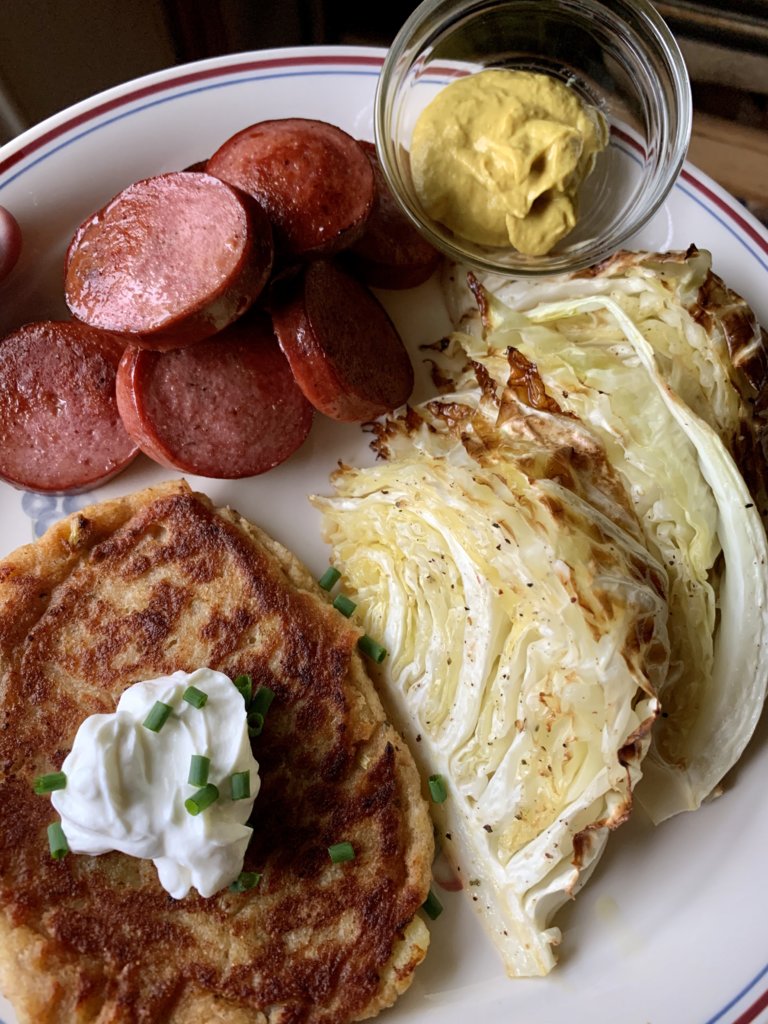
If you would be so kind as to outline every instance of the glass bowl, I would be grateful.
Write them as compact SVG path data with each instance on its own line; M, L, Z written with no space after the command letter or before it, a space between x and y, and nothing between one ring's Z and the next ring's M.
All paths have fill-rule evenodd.
M622 247L660 208L680 171L689 144L692 115L690 85L683 57L669 29L648 0L425 0L403 25L386 56L374 101L376 147L386 179L407 216L431 243L455 260L504 276L534 276L574 271L600 262ZM548 74L560 80L605 116L610 130L609 145L600 154L578 193L579 216L575 228L544 256L525 255L509 246L492 247L465 240L426 214L416 195L410 169L410 143L416 121L429 100L458 77L490 68L518 69Z

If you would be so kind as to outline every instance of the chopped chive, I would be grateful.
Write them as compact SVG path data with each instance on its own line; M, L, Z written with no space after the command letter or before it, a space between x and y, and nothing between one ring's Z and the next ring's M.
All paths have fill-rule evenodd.
M341 614L348 618L353 614L357 606L355 602L354 602L344 594L338 594L333 602L333 607L337 609Z
M447 788L443 776L436 774L429 777L428 782L431 798L434 803L439 804L443 803L447 798Z
M219 796L218 788L214 785L209 783L185 800L185 807L191 815L197 815L203 811L217 800Z
M160 701L156 701L143 723L144 727L154 732L159 732L166 722L172 711L171 706Z
M207 702L208 698L208 694L191 685L183 692L182 699L197 709L201 709Z
M375 663L379 664L383 661L387 654L386 649L366 634L359 638L357 645L360 651L372 659Z
M65 789L67 784L67 775L63 772L55 772L36 777L33 784L34 792L38 795L45 795L54 791Z
M69 851L68 843L62 827L60 821L54 821L49 825L47 830L50 853L51 857L55 860L62 859Z
M233 773L230 778L231 792L231 797L232 801L250 798L250 770L246 770L241 772Z
M435 894L431 888L427 898L421 907L432 920L436 920L444 910L443 906L438 898Z
M254 888L260 882L262 875L256 872L241 872L237 879L229 886L229 891L242 893Z
M202 787L207 785L210 766L210 759L202 755L193 754L191 757L187 783L195 786Z
M350 842L345 841L329 846L328 851L331 861L335 864L350 861L355 858L355 850Z
M253 688L252 677L248 674L240 674L234 680L234 684L243 697L246 707L250 705L253 693Z
M342 574L334 567L329 567L318 581L319 586L326 591L330 591L340 578Z
M265 716L271 705L274 699L275 695L273 691L268 687L261 685L254 696L250 706L250 711L254 712L258 712Z
M254 737L259 736L263 730L264 720L264 715L258 711L250 711L247 716L247 726L249 736Z

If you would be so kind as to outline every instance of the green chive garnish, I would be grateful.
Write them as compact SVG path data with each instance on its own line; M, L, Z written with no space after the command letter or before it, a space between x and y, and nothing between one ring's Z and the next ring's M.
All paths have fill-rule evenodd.
M173 711L170 706L160 701L156 701L143 723L144 727L155 732L159 732L162 728Z
M197 709L201 709L207 702L208 698L208 694L193 686L189 686L182 695L182 699Z
M247 726L249 736L254 737L259 736L263 730L264 718L263 714L258 711L250 711L247 716Z
M252 697L253 691L252 677L247 674L240 674L234 680L234 684L243 697L246 707L250 705Z
M50 824L47 829L50 854L54 860L62 859L69 851L68 843L60 822L56 821Z
M335 567L329 567L318 581L319 586L326 591L330 591L340 578L341 574Z
M337 609L341 614L348 618L352 615L356 608L356 603L343 594L338 594L333 602L333 607Z
M383 661L387 654L386 649L366 634L360 637L357 644L359 650L370 658L376 663L379 664Z
M231 797L232 801L250 798L250 770L246 770L241 772L233 773L230 779L231 791Z
M67 784L67 775L63 772L55 772L36 777L33 784L34 792L38 795L45 795L55 791L65 789Z
M247 722L249 735L253 737L260 735L263 729L264 721L266 714L274 699L275 694L269 687L261 686L256 693L251 702L247 717Z
M209 783L185 800L185 807L191 815L197 815L203 811L217 800L219 796L219 791L215 785Z
M203 787L207 785L210 766L210 759L206 756L194 754L191 757L187 783L199 787Z
M229 886L229 891L242 893L248 891L256 886L260 882L262 875L256 872L241 872L237 879Z
M333 864L341 863L353 860L355 856L354 848L350 842L345 841L328 847L328 853Z
M434 803L439 804L443 803L447 798L448 793L444 779L441 775L436 774L429 777L428 782L431 798Z
M430 889L428 896L422 907L425 912L432 920L436 920L444 910L443 906L438 898L432 890Z
M269 688L265 686L261 686L254 696L250 706L250 711L254 712L258 712L264 717L272 704L275 696L274 692Z

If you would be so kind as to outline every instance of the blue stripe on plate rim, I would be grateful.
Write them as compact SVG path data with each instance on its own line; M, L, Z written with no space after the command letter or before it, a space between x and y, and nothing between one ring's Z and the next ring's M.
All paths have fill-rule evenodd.
M247 81L331 75L376 77L384 56L355 55L351 49L348 57L338 53L321 57L312 55L277 58L255 58L244 63L226 64L191 73L180 68L177 75L165 78L148 86L140 86L77 116L68 119L22 148L22 152L10 160L23 163L18 170L0 184L0 190L30 169L81 138L115 122L145 110L192 94L241 84ZM768 237L754 229L736 209L710 190L689 164L675 186L718 222L750 255L768 273ZM720 1009L701 1024L726 1024L726 1015L755 990L768 974L768 962ZM142 97L168 90L178 90L106 117L63 140L26 163L25 158L80 124L84 124L134 102ZM730 1018L731 1024L751 1024L762 1009L767 990L742 1010L738 1018ZM48 524L48 518L55 509L48 508L39 516L25 493L22 503L27 500L24 510L32 519L36 537ZM226 76L226 81L207 81L179 91L179 86L197 79L212 79ZM754 248L745 234L744 228L756 244ZM7 160L0 162L0 168L11 163ZM244 68L250 69L248 74L241 73Z

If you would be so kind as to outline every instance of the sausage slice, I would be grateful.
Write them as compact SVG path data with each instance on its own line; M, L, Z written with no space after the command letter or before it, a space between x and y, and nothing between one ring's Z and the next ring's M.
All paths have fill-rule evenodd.
M428 280L439 264L441 255L408 220L398 205L388 186L373 143L359 141L373 168L375 179L375 198L373 208L362 236L345 255L348 266L360 279L370 286L387 289L405 289L418 286Z
M265 314L254 311L216 336L191 347L161 353L133 347L126 349L118 371L117 392L118 408L129 433L145 454L166 467L205 477L238 478L260 474L288 458L303 442L312 426L313 410L294 380Z
M317 261L307 265L301 274L285 280L275 287L271 302L274 327L298 384L314 407L335 420L366 421L404 404L412 391L414 380L412 364L398 332L382 306L367 288L331 261Z
M23 326L0 340L0 476L12 485L29 490L52 493L69 493L89 489L119 473L139 451L124 429L117 408L115 390L116 373L126 340L77 322L38 321Z
M20 254L22 241L21 230L13 215L5 207L0 207L0 281L8 275L16 263Z
M361 235L373 203L374 193L373 170L357 141L336 126L310 119L291 118L259 122L241 131L224 143L210 158L207 165L208 172L244 190L262 204L272 223L278 255L286 262L302 257L329 255L351 244Z
M187 345L216 333L242 314L260 294L271 272L273 254L271 228L261 208L248 197L218 179L204 173L174 172L135 182L82 224L68 248L65 279L65 300L74 315L93 326L132 335L137 345L161 350Z

